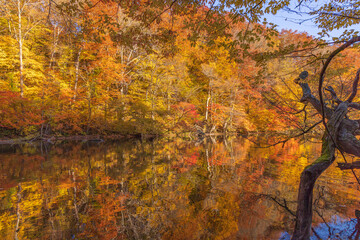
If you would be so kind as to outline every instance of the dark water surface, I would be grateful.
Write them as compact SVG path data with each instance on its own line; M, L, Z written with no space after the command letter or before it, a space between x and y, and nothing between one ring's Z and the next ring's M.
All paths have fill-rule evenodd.
M75 142L52 145L39 144L18 146L0 146L0 239L217 239L288 239L294 225L294 218L290 212L295 212L299 177L303 168L319 156L321 145L317 143L309 143L301 144L295 140L287 143L284 147L258 148L246 139L236 139L229 141L208 142L199 143L160 139L152 141L144 142L137 140L122 142L105 142L101 143ZM333 164L318 180L314 197L313 228L322 239L355 239L357 234L356 230L355 209L360 209L360 193L358 185L351 172L341 171Z

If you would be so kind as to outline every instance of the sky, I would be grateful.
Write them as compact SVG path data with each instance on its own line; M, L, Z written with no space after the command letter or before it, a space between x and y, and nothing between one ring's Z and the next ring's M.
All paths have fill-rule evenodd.
M306 32L310 35L315 37L319 37L318 33L321 31L311 19L312 16L306 13L299 14L299 13L284 11L286 10L280 10L276 15L268 14L264 16L267 20L267 21L278 25L277 30L287 29L296 30L299 32ZM321 0L321 1L309 3L305 6L304 3L300 9L296 7L298 3L297 1L290 2L290 9L295 9L296 11L309 12L313 9L317 9L323 4L331 2L331 0ZM345 29L341 29L339 30L335 30L327 33L331 36L330 37L321 38L327 41L332 40L332 37L339 37ZM360 24L349 27L352 29L360 29Z
M309 16L302 15L297 15L294 13L289 13L285 11L281 11L276 15L268 14L264 16L267 20L267 21L275 24L279 26L276 29L280 31L283 29L289 29L300 32L306 32L310 35L311 35L315 37L319 37L318 34L321 30L317 27L315 23L311 21L312 20L302 22L302 20L305 20L309 18ZM335 30L329 33L330 37L325 38L325 40L331 40L332 37L339 37L343 31L339 30ZM303 23L298 23L301 22Z
M299 32L307 32L307 33L316 37L318 32L320 32L320 31L312 21L307 21L303 23L300 24L295 21L298 21L294 19L294 14L290 14L284 11L282 11L276 15L268 14L264 16L267 20L267 21L275 24L278 25L277 30L287 29L296 30ZM306 18L299 16L295 16L300 19L304 19Z
M262 21L265 17L268 23L272 23L277 25L276 30L280 31L283 29L296 31L301 32L305 32L312 36L316 38L320 37L318 33L321 31L311 19L315 16L311 16L307 14L315 9L318 9L325 4L332 3L332 0L303 1L299 7L299 0L290 0L289 9L295 10L293 12L282 9L278 11L276 15L269 14L265 14L262 19ZM329 36L327 37L322 36L321 39L331 42L333 37L340 37L346 28L338 30L335 30L328 32ZM352 29L359 30L360 28L360 24L352 25L348 30ZM302 12L301 14L297 12Z

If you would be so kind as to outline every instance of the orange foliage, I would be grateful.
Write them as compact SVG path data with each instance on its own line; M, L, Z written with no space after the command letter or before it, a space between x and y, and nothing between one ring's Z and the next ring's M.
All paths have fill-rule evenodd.
M22 98L19 93L13 92L0 92L0 127L8 129L16 129L20 133L28 133L32 131L31 127L40 125L44 122L41 118L41 110L36 105L34 101L26 98Z

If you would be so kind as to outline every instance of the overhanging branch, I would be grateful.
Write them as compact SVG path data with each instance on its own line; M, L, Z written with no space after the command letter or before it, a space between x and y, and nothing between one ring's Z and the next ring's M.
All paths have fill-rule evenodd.
M339 53L348 47L355 43L360 41L360 36L358 36L351 39L331 53L324 64L319 76L319 81L318 90L321 107L322 110L321 113L323 117L323 123L327 131L328 131L325 120L325 114L323 114L324 110L324 103L322 89L324 78L325 73L328 66L334 57Z

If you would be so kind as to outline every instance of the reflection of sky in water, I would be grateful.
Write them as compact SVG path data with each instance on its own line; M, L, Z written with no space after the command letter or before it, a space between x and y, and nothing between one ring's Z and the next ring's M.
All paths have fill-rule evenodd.
M314 229L320 238L321 239L355 239L356 234L355 229L355 227L357 222L356 218L348 220L347 220L335 215L336 216L333 216L330 222L318 224ZM286 240L291 239L291 235L287 232L283 232L281 235L280 240ZM311 240L315 240L319 239L318 237L313 234L313 231L312 233Z

